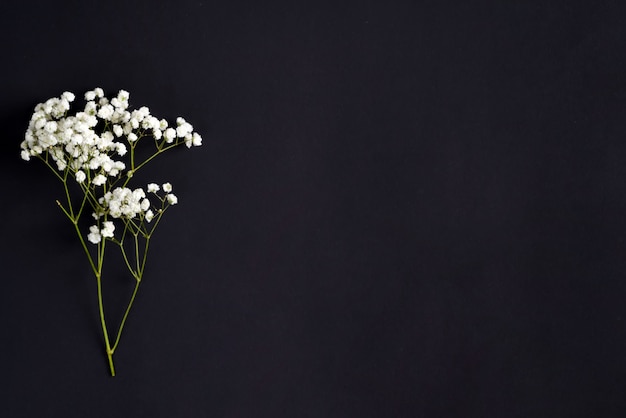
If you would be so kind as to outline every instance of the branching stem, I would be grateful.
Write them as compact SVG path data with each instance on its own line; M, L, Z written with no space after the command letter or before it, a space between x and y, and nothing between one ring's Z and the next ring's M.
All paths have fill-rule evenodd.
M192 126L177 120L176 136L155 130L171 130L161 123L160 129L150 123L137 125L138 120L128 121L130 117L121 122L120 115L125 113L126 107L104 99L101 89L95 89L85 95L91 107L86 106L83 116L68 117L69 103L75 99L72 93L64 93L61 100L52 100L37 106L22 148L22 158L28 160L32 157L41 160L62 184L65 198L55 202L72 224L96 280L99 316L110 373L115 376L113 356L119 345L122 333L135 300L145 271L150 240L163 215L172 202L176 203L175 197L154 195L161 202L148 211L144 201L123 202L123 197L116 202L117 209L124 205L141 205L141 210L114 213L113 204L102 198L109 192L116 194L114 189L119 183L124 189L137 171L166 151L182 144L189 145ZM109 333L105 316L105 304L103 292L103 270L107 240L117 245L124 260L124 264L135 281L133 290L118 328ZM144 160L137 151L139 141L146 136L151 136L155 139L153 153ZM124 145L119 143L111 145L116 131L121 138L120 127L125 123L123 131L130 149L125 161L113 161L113 155L123 156ZM86 239L95 245L88 244L80 227L83 222L83 216L91 208L96 221ZM111 104L115 107L116 117L106 116L98 110ZM119 240L111 236L115 225L123 227ZM121 92L115 100L119 103L128 101L128 92ZM84 115L99 119L92 124L84 122ZM129 234L133 236L133 242L124 241ZM198 145L196 137L194 132L193 144ZM60 111L58 103L65 103ZM136 136L132 141L130 131Z

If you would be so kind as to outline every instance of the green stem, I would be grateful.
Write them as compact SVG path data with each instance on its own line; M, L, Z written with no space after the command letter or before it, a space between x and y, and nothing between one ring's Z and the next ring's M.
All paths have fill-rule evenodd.
M63 178L64 187L68 203L69 211L62 206L57 200L59 206L67 217L71 220L85 254L86 254L91 267L96 277L97 285L98 303L100 320L104 338L106 352L111 374L111 376L115 376L115 369L112 356L114 351L110 345L104 312L101 277L104 257L105 241L98 245L98 254L97 267L93 259L84 239L78 226L78 219L85 203L85 199L83 199L79 213L75 216L73 211L73 207L67 183L67 172L64 180Z
M57 199L57 204L72 223L77 234L82 247L87 257L94 274L98 275L98 271L96 267L92 257L85 242L80 230L78 226L78 220L73 217L63 206ZM71 201L70 206L71 208Z
M126 265L128 269L131 273L134 278L137 279L137 274L134 270L130 264L128 257L122 243L118 243L121 252Z
M48 162L47 157L47 153L45 159L40 156L37 156L38 158L44 162L58 179L63 182L65 181L63 177L59 174L58 173L56 169Z
M162 149L160 149L155 153L135 167L134 162L134 154L131 154L132 159L131 166L131 170L133 175L141 168L153 159L162 153L183 143L178 141ZM124 180L122 187L124 187L127 185L131 178L129 177Z
M134 302L139 286L141 282L140 279L136 279L135 287L129 302L122 320L120 324L114 344L111 351L115 351L119 343L121 336L126 320Z
M135 257L137 273L140 274L140 264L139 251L139 247L138 234L136 233L134 234L135 250Z
M114 349L111 348L105 318L101 277L105 250L106 240L103 240L98 246L98 268L96 273L97 285L98 301L99 313L104 339L106 352L111 374L111 376L115 376L115 371L113 357Z
M82 214L85 204L87 200L88 194L85 192L84 196L81 203L80 207L77 214L76 215L76 219L79 219Z
M99 270L96 266L91 255L83 237L76 221L73 221L73 223L74 227L84 251L87 256L89 262L92 269L94 273L98 278L99 274ZM100 269L101 271L101 266Z
M63 183L66 196L67 199L69 212L72 217L76 222L77 220L76 216L75 218L74 216L74 212L70 194L67 183L67 175L68 171L66 171L65 174L66 177Z
M140 281L143 276L143 273L145 268L147 257L148 250L149 244L149 238L146 238L143 257L140 269L140 271L138 272L139 278Z
M98 302L101 325L104 337L106 352L110 368L111 376L115 376L115 370L112 356L113 356L114 349L111 349L106 324L104 313L101 279L100 275L98 275L97 278Z
M47 153L45 158L38 156L63 184L67 205L66 207L58 201L56 202L66 216L72 223L94 274L96 278L99 316L111 376L116 376L113 355L119 344L128 317L136 298L146 265L148 247L150 238L166 209L165 200L161 198L162 204L158 214L149 231L142 216L137 224L131 219L127 220L121 239L117 241L113 239L111 241L119 245L126 265L136 281L133 291L114 339L110 339L105 317L102 277L106 239L102 239L93 255L78 226L79 220L83 214L86 207L90 206L98 214L104 211L94 193L91 172L87 171L87 178L85 183L79 185L83 194L82 199L73 202L68 183L75 173L75 169L69 166L60 175L49 162ZM153 155L136 165L135 152L136 142L130 145L130 173L133 174L162 153L185 142L178 140L162 148L157 144L157 150ZM127 232L131 232L134 237L134 249L135 263L132 263L124 247L124 242ZM104 184L101 192L106 193L108 185L112 188L119 180L123 183L123 188L127 185L131 177L123 178L119 177ZM147 240L140 252L139 233ZM99 229L102 219L97 219L97 225ZM136 264L134 268L131 264ZM105 214L104 221L107 219Z

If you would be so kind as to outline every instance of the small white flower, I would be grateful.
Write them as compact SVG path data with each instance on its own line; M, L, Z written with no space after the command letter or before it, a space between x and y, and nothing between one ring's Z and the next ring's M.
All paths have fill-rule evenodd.
M123 122L124 115L124 111L122 109L118 108L116 108L111 118L111 122L114 123L118 123Z
M188 134L190 134L193 130L193 126L186 122L183 123L176 128L176 133L179 138L183 138Z
M130 95L128 91L123 90L119 90L117 98L121 101L123 102L128 101Z
M97 114L99 118L106 120L110 120L114 112L114 107L110 104L104 104L99 110Z
M103 156L103 159L106 158L102 163L101 165L104 170L104 171L109 172L111 171L113 167L112 162L108 156Z
M98 244L101 240L101 234L96 225L92 225L89 230L91 231L88 235L88 239L91 243L96 244Z
M133 142L137 141L138 137L137 136L134 132L131 132L128 136L128 140L129 142Z
M154 216L154 214L152 210L148 210L145 214L145 218L147 222L151 222Z
M53 103L51 100L53 99L49 99L43 106L43 109L44 113L49 114L52 112L53 107Z
M178 201L177 197L173 194L169 193L171 194L167 194L166 197L170 205L174 205L178 203Z
M75 97L75 96L73 93L65 91L62 95L63 98L69 102L70 102L74 101Z
M142 106L137 110L137 114L138 114L141 120L142 120L150 115L150 111L148 107L144 106Z
M94 92L97 97L102 98L104 96L104 92L103 89L98 87L94 89Z
M144 190L141 188L136 188L136 189L132 191L133 198L138 202L141 198L142 199L146 197Z
M101 186L102 185L106 182L106 177L104 176L105 175L99 174L93 179L92 183L97 186Z
M95 98L96 97L96 93L93 91L87 91L84 96L85 100L89 101L93 101Z
M50 133L54 133L57 129L57 125L56 122L52 121L46 123L44 128L46 132Z
M141 202L141 210L145 212L146 211L150 208L150 201L147 199L143 199Z
M26 150L22 150L21 153L21 158L26 161L29 161L30 159L30 153Z
M127 147L122 143L117 143L117 151L118 155L122 156L126 154L127 152Z
M116 125L113 126L113 131L116 137L118 137L122 136L124 132L122 127L121 126L116 124Z
M68 100L64 98L62 98L57 108L56 114L60 116L70 108L70 104Z
M112 238L114 235L115 226L112 221L107 221L103 222L103 228L101 231L101 236L105 238Z
M115 139L113 133L109 131L104 131L101 136L102 142L102 147L105 148L109 148L114 140Z
M81 170L80 170L76 172L75 176L76 180L78 183L82 183L85 181L86 177L85 173Z
M159 129L160 123L158 119L156 117L152 116L148 116L143 119L142 126L145 129Z
M102 164L103 161L102 156L98 155L99 156L94 156L89 162L89 167L91 170L95 170L99 168Z
M163 134L163 136L165 139L167 143L169 143L173 142L173 141L176 136L176 131L172 128L167 128Z
M159 185L158 185L155 183L151 183L147 185L147 191L153 193L155 193L159 191L160 189Z
M194 132L192 138L192 142L193 146L201 146L202 144L202 139L200 135Z
M172 186L169 182L162 184L163 191L167 192L165 193L170 193L172 190Z

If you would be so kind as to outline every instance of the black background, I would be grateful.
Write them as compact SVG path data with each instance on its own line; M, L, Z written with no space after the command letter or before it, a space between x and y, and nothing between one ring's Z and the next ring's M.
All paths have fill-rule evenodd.
M0 416L132 417L620 417L626 412L626 221L626 7L623 2L382 2L234 4L188 1L97 2L85 1L1 3L2 63L0 103L3 231L0 246L3 290L0 295L0 357L4 387L0 396ZM63 190L42 164L20 160L19 147L34 104L69 90L79 94L100 85L110 94L126 88L135 107L146 105L159 117L185 116L205 138L201 148L171 152L147 173L151 180L172 182L181 201L163 220L152 247L145 281L116 356L117 377L110 379L100 335L94 281L70 225L54 203ZM111 321L118 321L128 279L111 274L106 282Z

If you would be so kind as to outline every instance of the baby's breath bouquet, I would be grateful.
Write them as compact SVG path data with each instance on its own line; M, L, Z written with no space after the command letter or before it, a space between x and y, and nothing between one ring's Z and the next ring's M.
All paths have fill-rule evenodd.
M76 99L74 94L66 92L57 98L52 98L36 106L21 146L21 157L25 160L37 159L43 162L63 185L64 197L56 202L75 230L96 280L100 322L111 375L115 375L113 355L118 347L124 326L143 278L150 240L164 213L178 201L169 182L159 184L153 183L131 189L129 184L137 172L163 152L183 144L188 148L201 145L202 139L182 117L176 118L176 125L170 126L166 120L153 117L147 107L129 111L129 93L121 89L115 98L108 99L100 87L85 93L85 108L70 114L70 105ZM134 282L134 289L116 332L110 333L105 317L102 287L105 253L110 247L119 251Z

